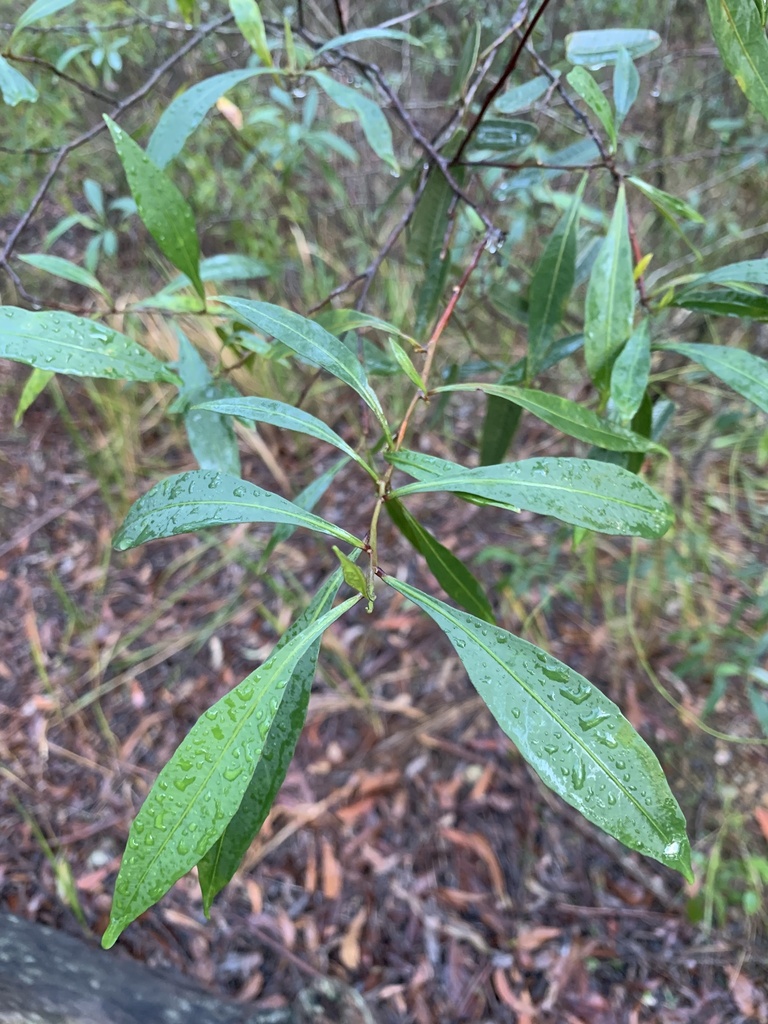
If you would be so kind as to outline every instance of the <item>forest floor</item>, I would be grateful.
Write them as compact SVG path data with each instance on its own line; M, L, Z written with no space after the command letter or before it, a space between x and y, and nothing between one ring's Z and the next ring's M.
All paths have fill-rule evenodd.
M737 905L753 868L768 857L767 748L724 744L693 727L685 712L700 713L712 680L688 688L672 670L680 658L664 614L640 609L649 657L660 679L673 679L682 714L665 701L641 669L619 619L626 545L611 538L595 548L596 579L610 580L617 607L607 609L603 588L570 579L566 532L542 533L541 521L523 515L513 533L528 552L526 590L513 583L493 591L505 627L515 630L526 615L537 640L606 690L656 750L685 811L698 860L696 885L609 840L543 787L488 715L447 643L427 619L395 594L382 593L370 618L360 606L327 633L304 734L276 805L241 869L204 920L196 878L187 876L125 932L114 952L184 973L215 992L262 1006L281 1006L313 976L331 974L360 989L382 1023L617 1024L722 1024L768 1021L768 949L764 908L748 917ZM294 613L334 564L328 545L299 533L277 551L267 576L253 571L269 529L244 527L163 541L118 555L109 546L120 517L153 478L194 466L180 435L154 423L150 401L141 413L141 466L131 465L132 450L113 460L116 440L101 431L82 384L64 383L70 426L46 391L17 430L11 426L21 374L5 370L0 405L0 909L96 939L107 925L111 890L132 818L155 776L200 713L262 662ZM425 506L429 526L467 562L500 541L493 511L452 501ZM264 431L276 472L304 477L327 456ZM722 545L738 560L766 566L766 545L745 528L723 525ZM393 534L383 538L390 570L430 590L426 568ZM716 720L725 731L759 732L737 687L727 689ZM706 605L720 623L743 598L737 580L707 580ZM354 530L344 511L361 505L352 477L341 478L319 511ZM244 459L244 476L271 489L280 489L266 463L251 451ZM477 570L493 583L491 560ZM550 588L539 567L561 582Z

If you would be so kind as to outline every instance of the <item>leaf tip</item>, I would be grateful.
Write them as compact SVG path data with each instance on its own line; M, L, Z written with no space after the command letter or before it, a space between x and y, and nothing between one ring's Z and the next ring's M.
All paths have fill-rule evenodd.
M108 927L102 936L101 943L102 948L106 950L112 948L125 927L114 920L110 920Z

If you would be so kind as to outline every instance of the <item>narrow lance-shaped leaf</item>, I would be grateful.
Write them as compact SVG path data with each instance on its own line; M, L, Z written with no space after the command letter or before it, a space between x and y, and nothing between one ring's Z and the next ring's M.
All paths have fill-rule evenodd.
M616 59L613 78L613 93L616 116L616 127L620 127L636 99L639 91L640 78L634 63L626 48L620 46Z
M110 131L140 217L161 251L175 267L187 275L201 299L205 301L205 292L199 273L199 245L193 212L176 186L149 158L137 143L105 114L105 121Z
M220 396L220 384L213 379L203 359L182 331L177 326L176 331L179 344L179 358L177 363L182 382L179 392L179 400L184 407L184 423L191 449L201 470L215 470L240 477L241 469L239 453L231 416L221 415L204 410L198 404Z
M610 397L622 422L626 425L630 423L637 412L645 395L650 371L650 331L648 318L644 318L632 334L614 362L611 376Z
M465 38L457 65L453 75L451 86L449 92L449 99L452 103L463 97L467 86L475 69L479 52L481 33L480 21L476 21L470 27Z
M311 71L306 74L312 77L332 102L343 109L349 110L355 113L368 143L375 153L398 174L399 166L394 154L391 129L385 115L375 100L359 90L343 84L337 81L324 71Z
M269 424L285 429L312 436L336 447L364 468L376 480L376 473L354 449L320 419L298 408L276 400L249 396L245 397L222 398L202 404L200 408Z
M584 346L587 365L592 380L603 390L608 382L612 360L631 334L634 308L634 284L625 190L623 182L619 190L614 211L607 235L600 248L590 275L585 304Z
M12 43L17 33L29 26L72 5L75 0L37 0L28 6L17 22L13 30L11 37Z
M16 428L21 424L24 414L45 388L54 374L34 367L27 380L20 395L14 415L13 423Z
M651 538L662 536L672 523L672 512L666 502L643 481L627 470L592 460L568 458L540 458L469 469L445 460L402 450L386 456L390 462L419 479L419 483L409 484L392 491L394 497L423 492L461 492L509 504L603 533Z
M530 122L503 118L491 118L483 121L473 135L465 154L468 161L489 158L482 155L487 151L492 152L494 161L501 161L528 147L538 137L538 128Z
M494 101L493 108L500 113L511 114L527 109L545 94L550 87L552 81L545 75L539 75L528 82L510 89L503 93L498 99Z
M768 413L768 361L745 350L726 346L684 343L667 343L655 347L663 350L674 351L700 364L764 412Z
M240 805L222 834L197 864L205 914L209 913L213 899L232 878L248 848L263 824L290 765L304 723L322 638L318 635L297 662L290 675L278 708ZM306 609L291 625L275 646L273 656L302 634L331 608L342 581L342 570L337 570L320 589Z
M325 370L354 389L374 412L387 437L392 438L380 401L367 380L364 372L354 353L335 337L315 322L279 306L268 303L234 297L221 296L216 299L228 306L246 323L260 331L277 339L306 362Z
M389 337L389 347L397 363L412 383L425 394L427 389L424 381L405 350L399 344L394 338Z
M95 321L65 313L33 312L15 307L0 307L0 356L45 370L78 376L139 381L177 381L176 375L148 351L126 336Z
M346 456L340 459L327 470L308 484L292 501L296 506L305 511L312 511L327 491L337 474L350 462ZM288 540L296 529L295 525L282 523L276 526L269 541L266 545L259 562L259 569L263 568L277 545Z
M259 6L254 0L229 0L229 6L234 16L239 29L248 44L266 67L272 67L273 61L268 45L265 27Z
M301 657L328 626L360 599L356 595L321 617L288 643L208 710L193 727L159 775L132 826L116 883L109 925L101 941L104 948L110 948L127 925L165 894L173 883L193 867L207 853L237 811L259 759L292 672Z
M19 259L31 266L42 271L94 290L109 300L109 297L105 289L95 276L87 270L69 260L53 255L29 253L31 254L19 254Z
M578 226L581 204L586 184L585 176L575 192L571 204L553 231L531 279L528 296L529 300L527 374L529 380L535 377L542 369L550 346L554 329L561 320L564 306L574 286Z
M764 117L768 119L768 40L766 40L765 27L753 0L706 0L712 25L714 37L724 63L749 101Z
M621 48L634 58L650 53L660 45L661 39L658 33L653 30L622 28L620 29L588 30L575 32L566 36L566 57L572 64L583 65L596 69L617 62Z
M7 61L4 57L0 56L0 91L6 104L13 107L22 102L36 102L39 94L30 81Z
M355 562L334 544L333 550L339 561L344 580L349 586L367 599L367 609L368 613L372 612L375 593L372 585L372 581ZM359 549L353 553L359 555Z
M490 465L503 461L511 441L519 425L522 410L520 406L489 394L483 425L480 450L480 465ZM578 351L583 345L583 335L575 335L563 338L549 344L540 369L545 370ZM507 368L497 383L502 386L522 384L531 375L526 357Z
M724 288L713 288L715 289L687 290L671 300L672 305L699 312L718 315L752 319L763 321L768 319L768 296L756 292Z
M317 315L317 322L332 334L338 336L347 332L357 330L362 327L370 327L386 333L395 335L415 345L415 340L409 335L391 323L373 315L353 309L329 309Z
M385 504L386 510L401 533L424 558L438 583L450 597L471 613L486 621L495 622L492 607L481 585L460 559L438 541L408 510L397 498L390 497Z
M132 506L113 543L118 550L124 550L152 540L210 527L238 523L285 523L329 535L356 547L363 547L363 542L341 528L309 512L303 510L285 498L231 475L208 471L191 471L167 478L153 487Z
M617 140L613 114L609 103L594 79L586 69L580 65L573 68L566 77L568 82L599 119L608 137L611 151L615 150Z
M253 68L227 72L204 79L179 94L163 112L148 142L146 154L158 168L163 168L181 152L187 139L201 123L219 98L236 85L257 76L275 73L273 68Z
M695 287L705 284L725 284L735 287L742 285L757 285L768 286L768 259L741 261L723 266L695 277L692 283Z
M424 43L416 37L400 30L382 27L373 27L353 31L329 40L315 51L315 57L325 52L342 48L357 42L380 39L389 39L407 42L412 46L423 47Z
M546 784L593 823L631 848L681 872L689 880L693 880L685 820L654 753L607 697L580 674L533 645L508 632L455 609L407 584L385 575L385 582L430 615L449 638L473 683L503 731Z
M629 176L626 180L628 181L648 198L667 219L673 220L677 218L685 219L698 223L705 223L705 218L688 203L661 190L634 176Z
M465 391L478 390L517 404L550 425L570 436L608 450L638 452L655 451L664 452L663 448L651 440L617 424L613 424L577 403L562 397L537 390L483 383L468 383L444 386L434 390L438 393L445 391Z

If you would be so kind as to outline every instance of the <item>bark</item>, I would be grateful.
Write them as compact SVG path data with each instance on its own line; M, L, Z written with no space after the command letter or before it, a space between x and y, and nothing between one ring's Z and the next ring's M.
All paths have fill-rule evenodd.
M141 964L88 945L72 937L10 915L0 914L0 1024L202 1024L316 1024L376 1024L359 993L332 979L323 979L300 993L288 1009L260 1010L234 1003L165 978Z

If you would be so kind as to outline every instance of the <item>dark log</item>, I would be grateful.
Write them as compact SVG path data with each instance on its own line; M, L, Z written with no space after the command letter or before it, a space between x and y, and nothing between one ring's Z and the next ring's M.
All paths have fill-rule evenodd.
M70 936L12 915L0 915L0 1024L376 1024L360 994L332 979L322 979L300 993L289 1008L264 1010L234 1003L164 977L141 964L91 946Z

